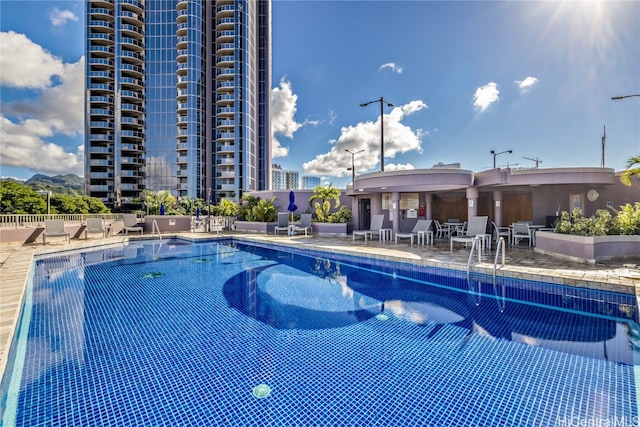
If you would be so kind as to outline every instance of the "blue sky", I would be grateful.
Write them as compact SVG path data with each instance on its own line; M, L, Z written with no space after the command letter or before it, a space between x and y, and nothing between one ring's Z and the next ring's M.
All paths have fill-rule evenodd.
M350 182L351 151L366 150L355 157L357 173L380 170L380 102L360 108L359 104L383 97L395 107L385 107L385 171L404 168L428 168L438 163L460 163L462 168L478 171L493 167L492 151L514 150L496 157L497 166L533 167L537 157L540 167L601 166L601 138L606 125L605 166L622 170L628 157L640 154L640 96L612 102L611 96L640 94L640 2L634 1L346 1L274 0L273 5L273 80L272 109L274 162L303 175L319 176L341 188ZM2 109L0 113L0 175L25 179L34 174L82 173L83 117L83 1L0 1L0 76Z

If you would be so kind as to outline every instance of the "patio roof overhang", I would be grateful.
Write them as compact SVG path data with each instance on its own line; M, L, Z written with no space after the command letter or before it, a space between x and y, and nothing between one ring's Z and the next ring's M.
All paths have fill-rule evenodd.
M526 186L559 185L569 184L576 185L612 185L616 183L615 169L594 167L579 167L577 168L548 168L514 169L492 170L481 172L476 174L476 187L507 187Z
M372 194L384 192L437 192L465 189L474 185L474 172L469 170L457 169L415 169L413 170L403 170L382 172L378 172L360 175L356 178L354 188L347 188L347 193L350 195Z

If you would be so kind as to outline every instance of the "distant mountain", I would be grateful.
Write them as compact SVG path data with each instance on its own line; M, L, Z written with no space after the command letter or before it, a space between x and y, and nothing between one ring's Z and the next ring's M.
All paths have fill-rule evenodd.
M84 193L84 182L83 178L73 174L50 176L40 174L36 174L23 183L35 189L49 190L58 194L81 195Z

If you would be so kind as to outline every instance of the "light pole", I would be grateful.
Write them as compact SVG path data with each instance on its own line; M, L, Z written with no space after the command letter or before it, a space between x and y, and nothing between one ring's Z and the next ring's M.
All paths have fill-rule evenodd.
M349 149L345 149L345 151L351 154L351 161L352 181L352 187L353 187L355 180L355 175L354 156L358 154L365 151L364 149L360 150L356 152L355 153L350 151Z
M385 100L382 96L380 99L375 100L363 103L360 104L361 108L367 106L375 102L380 102L380 110L381 132L381 171L384 172L384 123L383 119L384 115L384 110L383 108L385 104L390 107L394 106L393 104Z
M495 150L491 150L490 152L493 156L493 167L495 170L496 166L496 157L501 154L507 153L511 154L512 152L512 150L507 150L502 152L496 153Z
M208 209L207 228L207 232L210 232L211 230L211 204L211 187L207 188L207 201Z
M53 192L49 191L40 190L39 193L44 195L45 193L47 197L47 215L50 215L51 199L52 193Z
M614 100L618 100L627 98L632 97L640 97L640 94L631 94L633 95L616 96L615 96L610 99Z

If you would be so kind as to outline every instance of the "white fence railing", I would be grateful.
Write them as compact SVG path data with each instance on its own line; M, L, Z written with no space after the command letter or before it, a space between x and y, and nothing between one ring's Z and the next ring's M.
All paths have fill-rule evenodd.
M66 224L72 225L75 224L79 225L85 223L87 218L101 218L106 221L122 220L122 214L113 214L108 214L34 214L4 214L0 215L0 227L5 229L10 228L14 229L32 227L43 226L45 220L50 219L60 219L64 220Z

